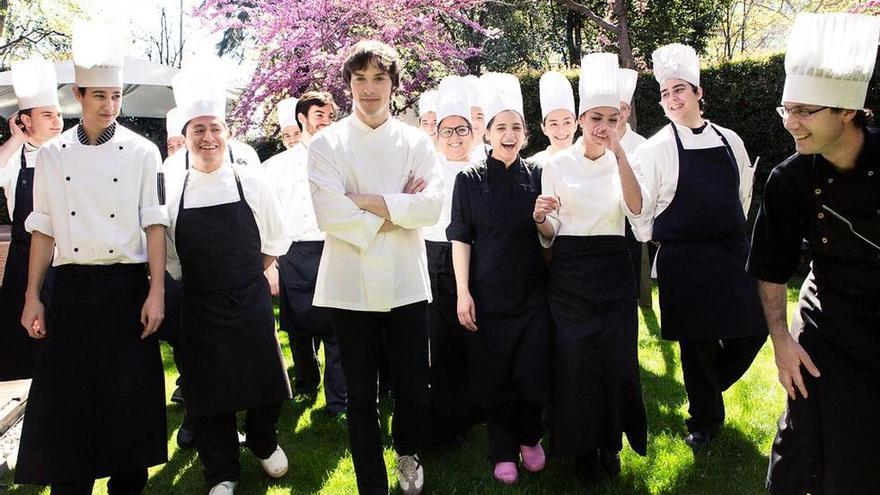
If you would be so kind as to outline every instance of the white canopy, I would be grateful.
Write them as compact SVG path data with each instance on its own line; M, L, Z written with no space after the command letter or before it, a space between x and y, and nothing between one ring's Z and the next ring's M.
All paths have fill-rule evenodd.
M124 87L121 115L134 117L165 118L168 111L176 106L171 86L172 77L179 72L177 68L159 64L146 60L127 56L124 63L123 76ZM61 109L65 118L79 117L79 109L71 90L74 83L74 68L72 60L55 63L55 68L58 79ZM0 72L0 113L6 118L18 110L17 101L12 84L11 71ZM240 95L241 89L227 89L227 109L233 101Z

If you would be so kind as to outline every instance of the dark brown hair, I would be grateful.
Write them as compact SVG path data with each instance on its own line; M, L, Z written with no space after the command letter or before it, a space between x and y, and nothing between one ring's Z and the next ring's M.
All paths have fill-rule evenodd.
M350 86L352 73L364 69L370 65L374 65L378 69L388 73L392 83L392 91L399 87L400 75L400 63L398 54L393 48L386 44L375 40L363 40L355 44L346 58L342 70L343 79L346 86Z
M853 125L858 128L863 129L868 126L873 124L873 112L869 109L860 109L855 111L856 113L852 121ZM831 111L836 114L842 113L845 109L832 107Z
M298 116L301 114L307 117L310 109L315 106L322 106L330 105L332 110L331 121L338 115L338 108L331 94L326 92L314 91L310 91L303 94L298 100L295 110L297 124L302 132L303 126L299 121Z

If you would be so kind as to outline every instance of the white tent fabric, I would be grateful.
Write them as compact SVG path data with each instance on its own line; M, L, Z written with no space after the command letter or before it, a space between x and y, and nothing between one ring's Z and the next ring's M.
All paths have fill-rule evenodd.
M165 118L168 111L176 106L171 88L171 80L179 69L138 58L125 57L123 73L123 99L121 115L133 117ZM59 87L58 91L62 112L65 118L74 118L79 116L79 107L75 100L71 89L74 83L74 69L72 60L55 63ZM0 72L0 114L6 119L17 110L17 100L12 86L11 71ZM240 96L241 89L227 89L227 111L231 110L231 103Z

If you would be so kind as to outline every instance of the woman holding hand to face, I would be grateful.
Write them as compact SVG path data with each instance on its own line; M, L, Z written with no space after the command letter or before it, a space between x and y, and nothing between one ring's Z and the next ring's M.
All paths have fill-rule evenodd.
M598 53L584 57L581 67L579 120L584 136L580 146L574 146L551 159L545 166L542 177L542 195L535 201L534 218L539 227L542 245L554 249L548 284L548 305L555 324L551 341L554 406L552 416L551 448L556 455L575 457L578 473L586 484L597 483L601 477L600 465L608 474L615 475L620 471L621 434L626 433L632 448L641 455L646 454L647 426L639 379L637 348L638 323L636 291L630 257L624 235L625 217L637 218L642 214L644 194L629 164L616 130L620 118L617 55Z

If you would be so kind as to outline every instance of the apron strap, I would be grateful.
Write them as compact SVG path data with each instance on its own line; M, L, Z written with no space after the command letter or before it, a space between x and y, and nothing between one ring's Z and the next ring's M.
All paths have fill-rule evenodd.
M189 170L190 169L190 165L189 152L187 149L185 152L185 170Z
M739 189L740 183L740 176L738 172L738 166L731 147L727 139L715 126L708 122L708 125L719 137L726 151L731 164L737 172L736 176L737 178L737 186ZM680 137L675 124L674 123L670 123L679 151L684 150Z
M24 171L27 167L27 163L25 153L25 149L27 145L28 144L24 144L21 148L20 157L20 169Z
M184 208L185 200L185 193L188 182L190 175L189 171L187 171L182 188L181 193L178 210L178 217ZM232 169L235 177L237 189L239 196L239 201L245 201L243 190L239 176L237 172L234 167Z

